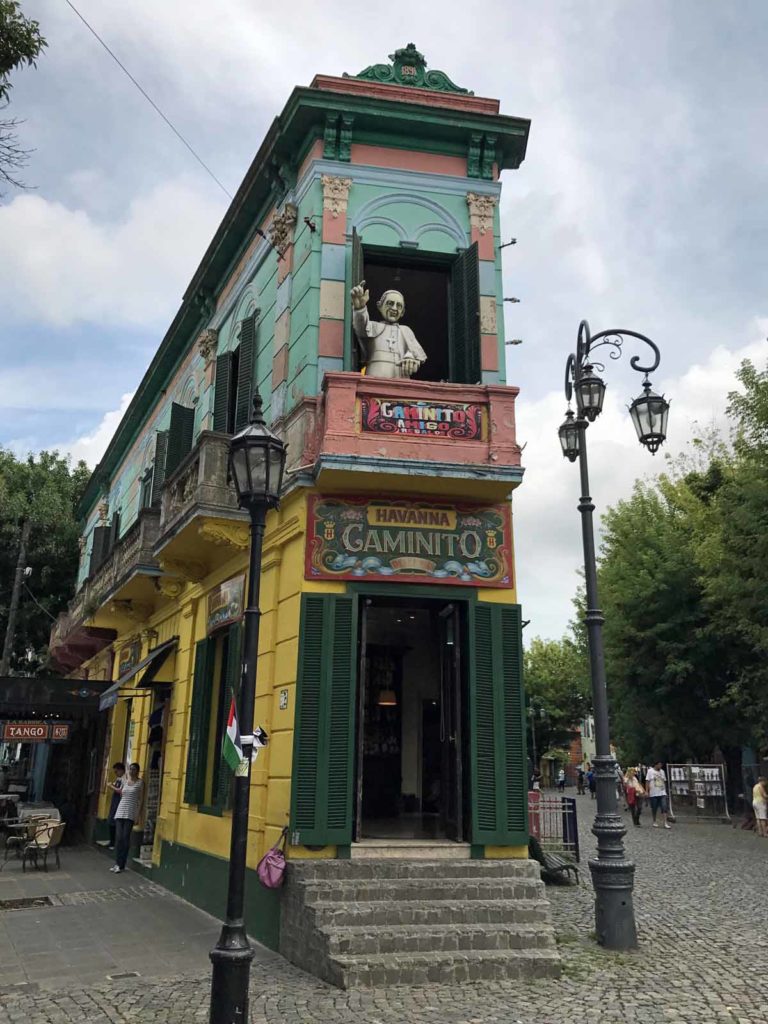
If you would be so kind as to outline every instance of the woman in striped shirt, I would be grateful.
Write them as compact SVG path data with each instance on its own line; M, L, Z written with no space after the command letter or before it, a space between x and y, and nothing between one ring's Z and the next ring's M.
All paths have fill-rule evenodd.
M110 870L117 873L125 870L130 847L130 843L133 826L140 816L143 796L143 783L139 778L140 767L138 763L131 763L128 768L128 772L122 781L121 796L120 801L114 816L116 829L116 863Z

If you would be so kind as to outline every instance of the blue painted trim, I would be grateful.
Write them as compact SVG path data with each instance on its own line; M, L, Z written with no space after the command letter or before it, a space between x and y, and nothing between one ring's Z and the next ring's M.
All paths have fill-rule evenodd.
M321 254L321 278L325 280L345 280L345 247L343 244L323 243Z
M494 262L483 260L479 260L479 274L480 294L484 296L492 296L497 299L496 266Z
M327 357L319 357L317 364L317 383L316 394L322 394L322 384L324 376L326 372L338 372L344 370L344 362L343 358Z
M444 175L414 171L402 171L390 168L381 168L368 165L348 164L341 165L337 162L318 159L311 163L296 190L296 197L290 201L300 203L309 189L322 174L352 178L354 183L422 191L426 192L466 196L469 191L483 195L499 196L501 192L501 182L494 182L460 176Z
M482 385L505 383L500 379L498 371L482 371Z
M276 292L274 319L276 322L282 314L290 305L292 290L293 274L288 274L286 278L278 285Z

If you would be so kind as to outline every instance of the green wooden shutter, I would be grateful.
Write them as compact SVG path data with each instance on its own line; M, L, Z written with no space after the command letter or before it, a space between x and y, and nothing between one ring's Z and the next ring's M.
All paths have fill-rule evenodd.
M92 544L89 565L89 576L93 575L100 568L108 554L111 528L107 526L98 526L94 528L92 535Z
M141 478L140 489L140 501L139 505L140 509L145 509L151 505L152 497L152 469L150 466L143 474Z
M528 840L525 730L523 708L522 661L522 628L520 607L478 603L474 610L473 647L470 658L471 675L470 707L472 789L472 842L476 844L507 845L526 845Z
M352 235L351 266L351 283L347 291L348 295L351 288L361 283L364 278L364 254L362 240L356 229L353 228ZM358 370L363 362L360 346L354 331L354 327L351 327L351 340L350 344L351 366L353 370Z
M172 474L192 448L194 421L194 408L189 408L173 402L171 408L171 416L168 434L165 473L167 477Z
M214 399L213 430L219 432L226 433L230 432L230 425L228 421L228 415L232 385L232 370L233 356L232 352L224 352L217 357L216 363Z
M113 514L110 527L109 540L109 551L111 551L119 540L120 530L120 515L119 511L115 511Z
M312 845L347 844L351 842L353 818L353 763L356 674L356 598L347 596L304 594L302 598L302 610L291 804L291 840L294 845Z
M254 384L253 380L256 350L256 314L246 318L241 322L235 419L234 431L238 432L248 424L251 409Z
M166 460L168 440L168 431L158 431L156 434L156 443L153 470L151 498L151 503L153 507L159 505L166 474Z
M481 382L480 293L478 244L474 244L458 255L452 266L451 287L450 374L451 383L475 384Z
M198 805L204 801L206 762L213 671L214 667L215 642L209 638L196 643L192 698L191 702L184 798L185 802Z
M221 731L222 745L226 729L232 694L238 699L241 667L241 649L242 627L238 622L229 627L226 664L224 672L224 693L221 705L222 713ZM222 807L231 806L231 781L234 775L224 758L220 747L219 753L217 777L214 781L214 803Z

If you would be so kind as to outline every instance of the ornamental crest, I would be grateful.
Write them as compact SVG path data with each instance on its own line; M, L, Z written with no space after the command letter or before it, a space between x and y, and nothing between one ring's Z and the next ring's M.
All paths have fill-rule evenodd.
M471 91L454 84L445 73L439 70L427 70L427 63L423 55L418 51L413 43L409 43L405 48L398 49L389 58L393 65L379 64L370 66L354 76L345 74L344 77L355 77L360 79L397 85L412 86L437 91L474 95Z

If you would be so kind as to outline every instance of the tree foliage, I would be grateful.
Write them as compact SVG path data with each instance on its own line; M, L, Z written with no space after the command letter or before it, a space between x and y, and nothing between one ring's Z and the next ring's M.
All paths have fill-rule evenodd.
M567 746L581 720L590 710L591 702L587 663L582 650L571 637L567 636L558 641L547 641L536 636L524 654L524 673L530 745L531 730L535 728L538 755L547 749Z
M47 44L41 34L38 22L25 16L18 0L0 0L0 109L8 105L12 86L10 76L13 71L25 66L35 66L40 54ZM0 180L16 186L22 185L15 175L26 163L29 153L18 144L17 132L20 122L15 118L0 120Z
M11 673L28 675L45 674L47 667L47 647L52 618L64 609L72 594L79 558L78 541L80 532L74 511L91 473L83 461L74 467L56 452L44 452L21 461L9 451L0 448L0 647L4 638L23 522L29 518L31 527L25 562L33 570L22 589L11 660Z
M606 616L605 645L613 730L617 741L630 760L710 758L715 750L752 743L763 749L768 745L768 496L768 373L745 361L738 374L742 390L729 396L729 409L736 431L732 445L711 437L700 440L653 483L637 483L631 497L606 513L599 571L600 595Z

